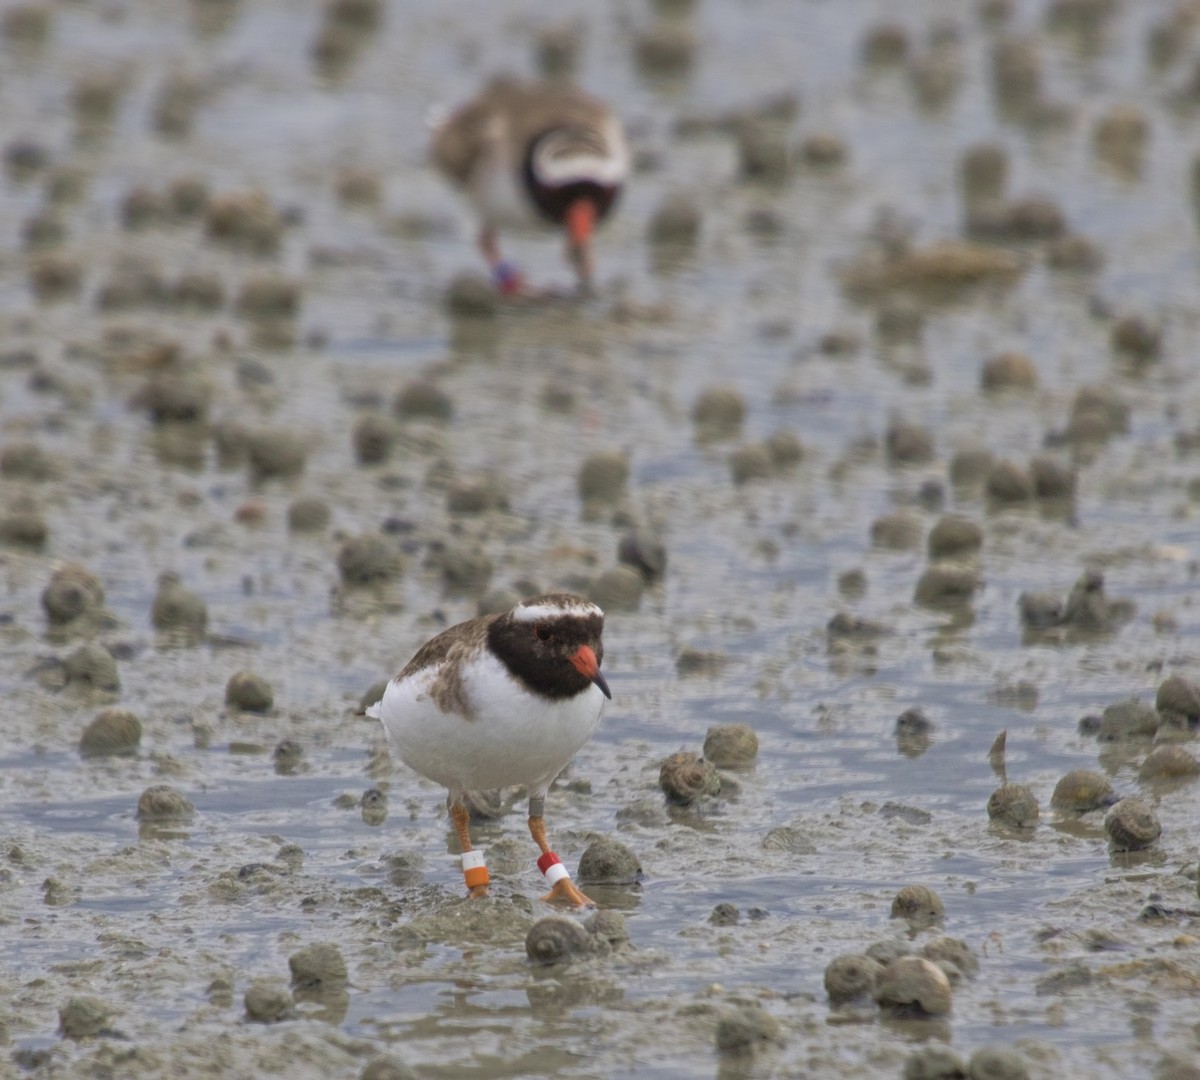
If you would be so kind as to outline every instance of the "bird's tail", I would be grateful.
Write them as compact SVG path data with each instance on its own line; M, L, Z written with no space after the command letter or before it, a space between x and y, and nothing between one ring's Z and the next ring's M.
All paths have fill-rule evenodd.
M374 704L366 707L363 711L365 716L375 719L381 719L381 702L377 702Z

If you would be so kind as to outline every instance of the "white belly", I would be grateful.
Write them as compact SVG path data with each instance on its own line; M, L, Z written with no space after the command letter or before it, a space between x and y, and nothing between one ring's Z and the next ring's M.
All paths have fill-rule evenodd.
M467 700L473 704L472 718L440 710L428 691L436 675L436 668L420 673L403 683L389 682L378 711L394 752L413 770L445 786L453 794L468 790L483 790L519 785L528 786L531 795L543 795L553 780L596 729L606 699L594 684L574 698L550 701L528 693L493 656L486 654L466 666L463 682Z

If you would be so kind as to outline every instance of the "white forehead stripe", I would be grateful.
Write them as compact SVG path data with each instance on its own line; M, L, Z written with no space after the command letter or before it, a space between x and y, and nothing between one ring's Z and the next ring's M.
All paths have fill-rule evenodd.
M555 604L541 604L519 605L512 612L514 620L520 622L534 622L564 617L576 617L603 616L603 610L586 600L562 606Z

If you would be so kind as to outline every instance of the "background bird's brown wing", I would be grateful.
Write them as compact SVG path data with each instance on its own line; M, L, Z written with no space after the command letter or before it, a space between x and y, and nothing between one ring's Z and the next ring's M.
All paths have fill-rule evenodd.
M569 84L524 81L501 75L493 80L474 98L452 113L434 134L431 149L432 162L444 175L460 186L468 184L479 163L496 150L492 143L499 138L511 140L510 160L519 163L530 140L551 128L566 125L600 128L608 121L611 112L605 104Z

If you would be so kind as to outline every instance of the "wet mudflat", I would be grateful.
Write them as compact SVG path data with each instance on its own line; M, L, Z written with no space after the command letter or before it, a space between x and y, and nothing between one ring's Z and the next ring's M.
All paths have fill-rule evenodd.
M0 1000L0 1075L573 1076L1012 1076L1193 1077L1200 1062L1193 1004L1200 978L1196 781L1198 478L1196 80L1200 27L1188 3L817 4L442 5L195 0L189 3L11 4L0 20L0 571ZM540 925L531 962L526 935L546 915L519 792L503 792L475 831L497 882L488 901L465 901L442 791L393 763L359 699L443 625L560 586L590 595L607 609L605 670L615 701L546 802L551 838L572 869L605 838L622 843L642 872L586 888L615 919ZM501 69L530 73L564 64L626 118L639 167L598 248L595 296L504 304L456 279L477 269L470 218L425 166L426 117ZM514 236L507 250L536 284L568 283L557 238ZM758 736L750 761L705 734L736 723Z

